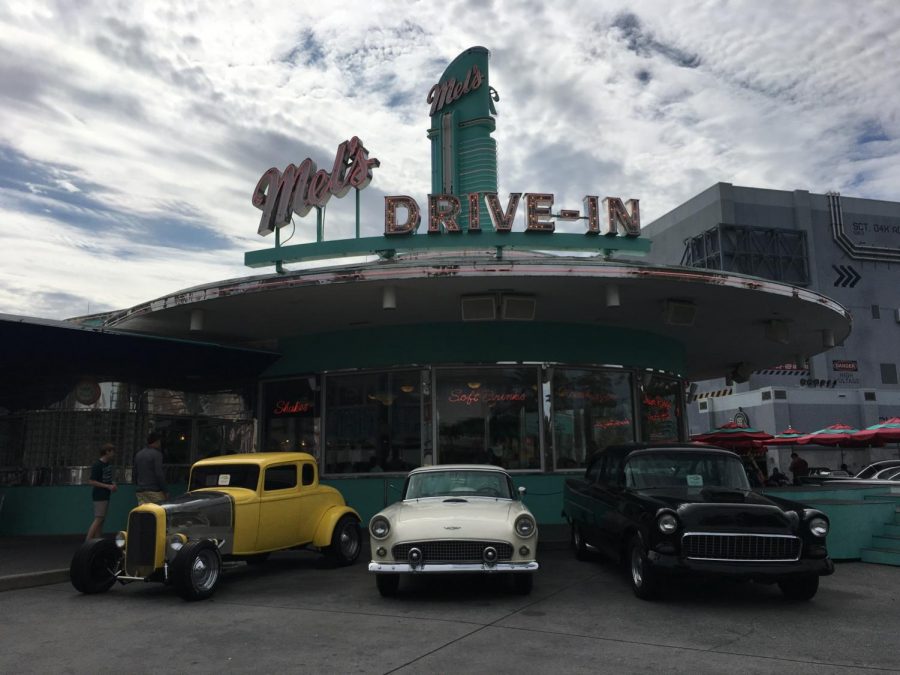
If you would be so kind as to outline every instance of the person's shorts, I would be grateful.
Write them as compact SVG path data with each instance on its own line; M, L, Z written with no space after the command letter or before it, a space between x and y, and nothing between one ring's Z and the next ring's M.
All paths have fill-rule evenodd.
M137 491L136 496L138 505L149 503L159 503L165 500L165 494L160 491Z
M107 515L109 503L109 500L97 500L93 501L94 511L94 518L103 518Z

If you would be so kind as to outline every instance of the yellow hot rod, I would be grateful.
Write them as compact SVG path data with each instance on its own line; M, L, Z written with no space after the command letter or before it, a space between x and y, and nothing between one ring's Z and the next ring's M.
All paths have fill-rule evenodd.
M75 588L82 593L101 593L118 582L159 581L171 584L186 601L211 597L220 581L223 561L245 561L250 564L262 563L272 551L310 546L323 552L336 566L355 563L360 551L360 518L336 489L320 484L315 457L306 453L275 452L221 456L200 460L191 469L187 493L159 504L142 504L129 513L127 530L118 533L114 539L87 540L76 552L70 565L70 577Z

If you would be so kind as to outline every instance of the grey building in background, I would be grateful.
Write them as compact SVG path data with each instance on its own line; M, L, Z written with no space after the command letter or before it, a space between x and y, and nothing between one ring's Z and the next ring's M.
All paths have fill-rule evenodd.
M853 329L846 341L811 359L800 353L789 363L736 363L732 378L694 383L689 401L688 420L691 434L701 433L728 421L742 409L753 426L774 434L790 426L806 433L838 422L861 428L900 414L900 203L811 193L805 190L781 191L718 183L643 228L642 233L653 240L649 261L741 273L785 282L822 293L843 304L853 314ZM852 469L871 460L898 456L897 448L844 451L804 449L811 465L848 463ZM760 326L759 340L784 341L794 327L792 317L784 315ZM785 464L784 457L773 453L769 464ZM823 332L823 344L830 344L834 337Z

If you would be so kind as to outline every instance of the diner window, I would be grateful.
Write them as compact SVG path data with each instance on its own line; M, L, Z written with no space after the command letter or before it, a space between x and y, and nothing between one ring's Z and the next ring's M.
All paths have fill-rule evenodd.
M649 373L645 373L642 377L641 396L642 440L646 442L676 442L682 439L682 381Z
M439 463L454 463L492 464L509 469L541 469L540 440L539 372L537 368L470 368L466 369L439 369L436 373L437 452Z
M161 436L161 447L165 464L188 466L191 464L192 419L180 417L165 417L157 416L153 424L153 431Z
M325 427L325 473L359 473L393 471L404 472L420 465L422 441L422 403L420 370L408 370L377 373L359 373L329 376L326 380Z
M263 384L262 401L263 447L266 451L297 451L308 452L314 455L318 453L320 423L319 400L319 380L315 375L288 380L270 382Z
M553 438L556 455L555 469L571 469L584 467L587 459L596 451L609 445L634 442L634 416L631 374L623 371L605 371L556 368L553 374Z

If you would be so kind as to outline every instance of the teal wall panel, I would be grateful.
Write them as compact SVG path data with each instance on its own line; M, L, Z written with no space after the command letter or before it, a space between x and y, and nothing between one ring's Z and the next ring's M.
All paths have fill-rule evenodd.
M555 362L577 364L609 364L656 369L679 374L685 372L685 351L681 343L649 332L597 325L532 322L497 321L493 322L445 323L369 328L317 334L283 340L280 346L283 357L263 373L262 378L277 377L336 369L405 366L411 364L522 362Z

